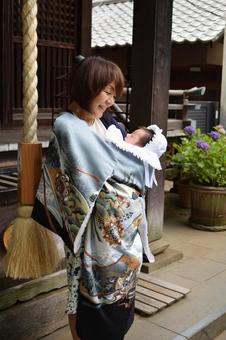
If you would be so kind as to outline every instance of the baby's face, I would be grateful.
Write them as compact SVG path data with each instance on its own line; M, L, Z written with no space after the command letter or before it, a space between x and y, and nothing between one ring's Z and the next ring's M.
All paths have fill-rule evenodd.
M125 141L130 144L136 145L141 147L143 146L142 141L142 137L144 136L145 132L143 130L139 129L136 130L130 134L127 134L125 138Z

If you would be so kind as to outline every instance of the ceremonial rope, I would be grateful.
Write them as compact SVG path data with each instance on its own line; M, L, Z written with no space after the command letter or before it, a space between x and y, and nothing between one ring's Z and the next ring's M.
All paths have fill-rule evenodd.
M23 102L24 118L23 141L25 143L37 143L37 120L38 108L37 101L38 103L37 78L37 12L37 0L24 0L22 12L22 21L23 43Z

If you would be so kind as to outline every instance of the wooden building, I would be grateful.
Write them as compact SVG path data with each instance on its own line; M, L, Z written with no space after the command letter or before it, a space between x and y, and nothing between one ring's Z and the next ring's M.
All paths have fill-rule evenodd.
M79 53L90 55L91 37L91 10L92 2L89 0L63 0L59 1L53 0L38 0L38 88L39 98L38 102L40 117L41 119L42 113L51 113L53 107L57 106L61 107L65 106L65 96L60 95L65 83L65 76L72 64L73 56ZM22 54L21 17L22 1L4 0L0 4L0 15L1 21L0 32L1 36L0 45L0 69L1 79L0 84L1 88L0 103L0 127L13 126L19 120L21 120L22 108Z
M206 86L206 93L200 100L220 101L221 78L223 55L223 39L225 23L226 4L224 0L208 2L204 0L196 1L174 0L173 5L172 30L171 68L170 89L187 89L197 86ZM98 55L102 55L117 62L122 68L128 80L131 80L131 56L132 34L133 10L133 1L126 0L110 1L105 1L95 0L93 10L92 47L92 53ZM140 51L140 64L142 64L143 51Z
M167 126L171 44L170 38L172 21L172 0L135 0L133 33L134 41L131 56L132 69L131 78L134 84L131 96L131 126L155 123L162 127L165 133ZM81 53L87 56L91 54L91 14L92 4L91 0L39 0L38 29L38 51L39 81L38 85L39 95L39 115L50 114L56 106L61 107L65 105L65 97L62 93L67 73L73 62L74 55ZM65 271L60 271L50 276L28 282L23 283L15 289L4 286L0 294L0 317L1 339L37 339L66 324L67 320L64 311L67 292ZM0 67L1 84L0 101L0 117L1 127L13 127L16 122L16 117L22 117L22 76L20 16L22 1L4 0L0 3L1 30ZM164 173L160 172L157 177L159 185L149 192L147 201L148 221L152 231L151 241L157 242L156 252L164 250L169 244L161 244L163 225L164 201ZM143 56L142 64L140 64L140 50ZM0 145L1 143L1 128L0 129ZM5 280L4 276L0 281Z
M133 8L133 1L117 0L93 1L92 20L92 39L91 35L91 1L71 0L54 1L38 0L38 61L39 123L51 124L51 115L55 108L65 107L66 103L65 87L68 73L72 64L73 56L79 53L101 55L118 63L123 70L127 80L131 83ZM213 8L197 6L195 1L190 2L174 0L174 8L172 30L171 74L170 89L186 89L195 86L206 86L207 89L205 95L201 100L211 100L219 102L220 98L223 46L224 15L226 6L223 0L213 3ZM1 25L0 30L1 37L0 56L0 127L8 127L16 125L22 121L22 63L21 40L21 21L20 17L22 1L2 0L0 6ZM140 65L144 54L140 52ZM92 46L92 53L89 47ZM119 10L121 14L117 16Z

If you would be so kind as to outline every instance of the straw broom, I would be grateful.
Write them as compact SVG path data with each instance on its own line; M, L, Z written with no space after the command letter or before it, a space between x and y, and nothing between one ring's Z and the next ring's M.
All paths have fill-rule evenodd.
M19 169L19 204L18 215L15 222L12 235L7 253L4 259L4 267L6 275L15 278L36 278L51 272L56 268L60 260L54 234L30 218L33 204L41 173L42 153L42 146L37 139L37 118L38 108L37 103L38 99L37 84L37 0L24 0L22 12L23 52L23 99L24 119L23 142L19 144L19 148L18 153L19 157L18 161Z

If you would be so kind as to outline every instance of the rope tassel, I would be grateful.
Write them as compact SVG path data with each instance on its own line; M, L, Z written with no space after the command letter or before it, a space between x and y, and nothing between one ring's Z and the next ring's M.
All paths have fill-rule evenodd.
M51 272L56 269L60 261L58 250L56 243L55 235L50 231L40 225L31 218L32 206L21 206L18 210L18 216L15 222L13 229L12 237L9 244L9 248L5 257L3 265L4 266L6 275L11 277L20 279L29 278L37 278Z

